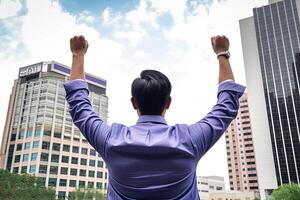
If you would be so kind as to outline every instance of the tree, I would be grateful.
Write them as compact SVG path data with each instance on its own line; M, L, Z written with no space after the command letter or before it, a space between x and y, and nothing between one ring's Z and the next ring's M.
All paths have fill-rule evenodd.
M300 189L299 185L292 183L288 184L284 184L282 185L277 189L272 192L272 197L276 200L300 200Z
M103 190L96 189L80 188L79 188L75 190L77 191L71 192L70 191L69 196L68 200L95 200L93 199L101 200L105 200L106 198L105 194L101 191Z
M3 200L21 200L19 199L26 200L38 199L41 200L54 200L55 198L55 190L45 188L42 179L36 177L28 174L13 174L5 170L0 170L0 199Z

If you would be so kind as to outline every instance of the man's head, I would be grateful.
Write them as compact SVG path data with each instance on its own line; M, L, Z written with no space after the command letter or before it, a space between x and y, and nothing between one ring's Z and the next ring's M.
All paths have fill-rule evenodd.
M140 77L135 79L132 84L131 90L132 96L131 100L134 108L137 110L139 115L164 115L165 111L169 108L171 101L170 92L171 94L171 84L169 80L165 75L158 71L152 70L145 70L141 72Z

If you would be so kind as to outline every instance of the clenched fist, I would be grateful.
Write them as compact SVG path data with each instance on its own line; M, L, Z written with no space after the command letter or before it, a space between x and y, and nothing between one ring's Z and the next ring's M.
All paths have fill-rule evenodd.
M74 37L70 39L70 48L73 55L81 55L81 56L85 55L86 52L88 48L88 43L86 39L85 40L84 36L80 35L81 36L74 36Z
M229 48L229 42L228 38L227 38L224 36L214 36L216 37L212 37L211 40L212 47L215 53L218 54L219 52L223 52L228 50Z

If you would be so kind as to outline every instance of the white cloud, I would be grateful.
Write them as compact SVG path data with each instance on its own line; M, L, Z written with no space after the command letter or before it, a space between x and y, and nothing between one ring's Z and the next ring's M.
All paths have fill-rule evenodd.
M22 5L21 4L18 0L0 0L0 19L2 19L15 16L21 8Z
M80 13L79 14L76 18L76 22L79 23L84 23L88 25L93 25L93 24L95 21L95 17L90 15L92 14L88 11L84 11Z

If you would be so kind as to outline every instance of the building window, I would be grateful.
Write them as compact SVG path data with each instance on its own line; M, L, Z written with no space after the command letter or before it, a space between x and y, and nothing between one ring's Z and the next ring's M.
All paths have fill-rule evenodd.
M81 188L85 187L85 181L79 181L79 187Z
M62 167L61 166L60 174L66 174L67 176L68 172L68 168Z
M85 159L81 158L80 163L82 165L87 165L87 159Z
M47 165L40 165L39 168L39 173L46 174L47 172Z
M66 186L67 184L67 180L65 179L60 179L59 184L59 186Z
M53 143L52 146L52 150L56 151L60 151L60 144L58 143Z
M76 180L69 180L69 187L76 187Z
M59 155L55 154L52 154L51 157L51 162L55 162L58 163L59 161Z
M56 178L49 178L48 182L48 186L54 186L55 188L57 180Z
M88 149L86 148L82 148L81 150L81 154L87 155L88 151Z
M32 153L31 156L31 161L36 161L38 153Z
M18 136L18 139L23 139L25 134L23 133L25 132L20 132Z
M13 169L13 173L18 173L19 169L19 167L14 167Z
M64 163L68 163L69 161L69 156L62 156L62 160L60 160Z
M65 199L66 195L66 192L64 191L59 191L58 194L58 199Z
M219 186L216 186L216 190L223 190L223 188Z
M30 142L26 142L24 145L24 150L29 149L30 149Z
M18 163L20 162L21 155L16 155L15 157L15 161L13 162Z
M50 166L50 174L52 174L57 175L58 173L58 167L54 166Z
M97 166L103 168L103 161L98 161L98 162Z
M36 127L35 134L34 132L34 137L39 137L41 134L41 127Z
M85 177L86 175L86 170L80 170L80 174L78 175L83 176Z
M67 140L71 140L71 137L66 135L64 135L64 139Z
M61 132L54 132L54 137L57 138L61 138Z
M24 154L23 156L23 160L21 161L25 162L28 162L29 160L29 154Z
M75 146L73 146L72 151L74 153L79 153L79 147Z
M27 131L26 136L26 138L31 138L32 136L32 131Z
M51 136L51 129L52 129L51 125L45 125L44 130L44 135L47 136Z
M98 189L102 189L102 183L101 182L97 182L96 185L97 190Z
M75 176L77 176L77 169L73 168L71 168L70 173L70 175Z
M16 139L16 135L17 134L13 133L12 132L10 141L15 141Z
M249 183L257 183L257 180L249 180Z
M94 177L95 175L95 171L91 171L91 169L88 173L89 178L90 177Z
M95 166L95 160L89 160L89 166Z
M94 186L94 182L88 182L88 188L93 188Z
M16 150L18 151L22 150L22 144L17 144Z
M27 173L27 166L22 166L21 169L21 173Z
M63 151L69 152L70 150L70 145L63 145Z
M94 149L90 149L90 155L92 156L96 156L96 151Z
M39 148L39 141L34 141L33 143L33 147L31 148Z
M50 149L50 142L43 141L42 144L42 149Z
M72 157L71 162L73 164L78 164L78 158L74 157Z
M36 165L30 165L29 172L30 173L35 173L36 171Z
M97 171L97 178L102 178L103 177L103 173L99 171Z
M49 154L47 153L41 153L41 159L39 160L44 161L48 161Z

